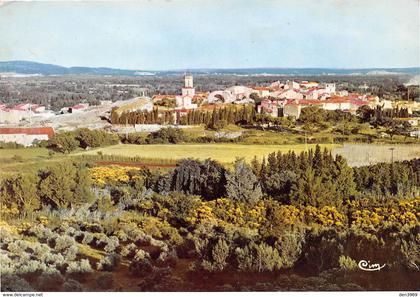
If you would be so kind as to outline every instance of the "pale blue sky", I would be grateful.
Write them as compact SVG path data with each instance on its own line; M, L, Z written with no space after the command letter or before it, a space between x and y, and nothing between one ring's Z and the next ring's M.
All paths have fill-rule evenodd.
M132 69L167 69L269 67L331 67L348 68L371 67L407 67L420 65L419 38L419 1L415 0L197 0L140 0L127 2L120 1L108 2L13 2L0 5L0 60L28 60L70 66L99 66Z

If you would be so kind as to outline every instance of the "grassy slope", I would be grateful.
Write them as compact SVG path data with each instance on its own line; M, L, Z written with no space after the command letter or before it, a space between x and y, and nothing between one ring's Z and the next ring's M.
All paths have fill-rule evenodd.
M60 160L66 157L62 155L57 155L50 159L47 148L21 148L19 149L0 149L0 173L15 172L26 172L40 168L44 166L47 162L51 162L53 160Z

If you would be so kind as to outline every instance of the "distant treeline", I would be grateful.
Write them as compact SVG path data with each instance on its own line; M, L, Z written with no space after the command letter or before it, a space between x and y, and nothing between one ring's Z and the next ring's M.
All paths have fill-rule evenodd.
M142 111L128 112L120 114L114 109L111 113L111 124L127 124L131 125L138 124L169 124L192 125L196 125L203 124L207 126L213 126L218 125L219 122L223 122L226 124L253 124L256 117L255 107L251 105L237 106L232 105L232 106L220 108L216 108L212 111L201 110L195 109L185 114L180 112L170 111L160 111L157 107L152 111Z

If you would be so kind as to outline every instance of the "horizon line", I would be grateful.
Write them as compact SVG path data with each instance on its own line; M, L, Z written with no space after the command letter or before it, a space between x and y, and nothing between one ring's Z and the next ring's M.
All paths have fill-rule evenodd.
M355 70L378 69L403 69L416 68L420 69L420 65L416 66L382 67L373 66L375 67L329 67L325 66L317 67L306 67L302 66L296 67L289 67L274 66L266 67L262 66L244 67L216 67L212 68L204 67L198 67L190 68L192 67L180 68L154 69L126 68L122 68L106 66L65 66L48 62L41 62L30 60L1 60L0 63L7 62L28 62L41 64L48 65L52 65L67 68L104 68L117 70L138 71L161 71L159 72L168 71L183 71L190 70L188 71L201 70L234 70L257 69L325 69L348 70Z

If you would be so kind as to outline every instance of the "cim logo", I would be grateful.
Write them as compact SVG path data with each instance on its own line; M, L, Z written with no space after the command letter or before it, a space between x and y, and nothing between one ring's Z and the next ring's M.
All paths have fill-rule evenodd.
M361 270L368 271L379 271L387 265L385 264L381 265L377 263L371 264L370 261L362 260L360 262L359 260L358 266Z

